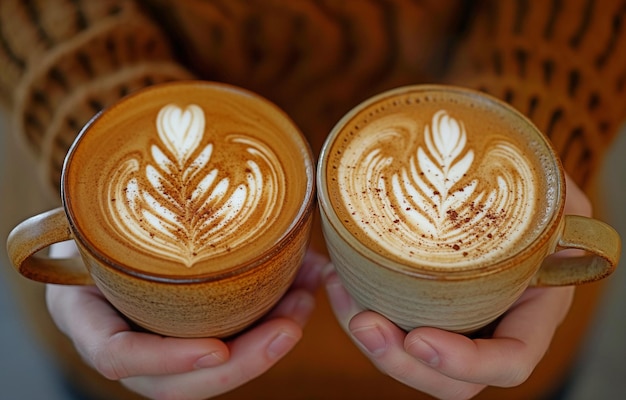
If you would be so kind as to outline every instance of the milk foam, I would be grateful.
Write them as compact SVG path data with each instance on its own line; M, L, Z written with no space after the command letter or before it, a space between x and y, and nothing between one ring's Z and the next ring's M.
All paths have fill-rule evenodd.
M205 132L205 114L201 108L192 104L183 109L171 104L161 108L155 121L159 142L151 145L150 159L144 160L139 154L130 154L115 170L107 186L108 200L103 206L112 228L132 244L144 250L181 263L189 267L200 261L229 252L260 235L277 220L284 200L285 175L279 160L270 148L257 139L238 133L227 133L225 148L219 148L211 142L202 145ZM245 159L245 162L219 165L211 165L215 152L226 152L236 159Z
M419 124L408 116L395 115L382 118L363 127L345 148L340 159L337 176L342 201L350 220L346 222L356 225L370 241L400 260L435 266L461 266L485 262L503 256L516 241L529 229L536 206L536 194L532 167L517 146L501 137L479 152L468 145L468 138L464 122L451 117L444 109L434 112L431 123L421 130Z

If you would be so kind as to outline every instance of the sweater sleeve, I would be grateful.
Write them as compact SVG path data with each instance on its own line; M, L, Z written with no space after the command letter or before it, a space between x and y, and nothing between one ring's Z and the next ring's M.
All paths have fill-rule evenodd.
M559 154L565 168L578 184L586 188L602 160L603 155L618 132L626 114L626 8L625 3L608 0L588 1L584 0L552 1L535 0L521 1L493 1L483 2L470 19L445 80L450 83L473 87L505 100L529 117L544 134L548 136Z
M0 98L4 107L8 110L10 129L27 150L35 156L45 190L57 199L62 164L67 150L84 124L99 111L132 91L155 83L193 77L190 73L174 61L173 53L166 37L141 8L131 1L122 0L25 2L17 0L3 0L0 5Z

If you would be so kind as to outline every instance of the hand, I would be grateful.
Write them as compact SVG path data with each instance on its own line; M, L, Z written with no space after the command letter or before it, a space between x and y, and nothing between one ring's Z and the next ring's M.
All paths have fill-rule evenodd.
M57 326L71 339L84 360L106 378L120 381L130 390L151 398L204 399L229 391L262 374L290 351L302 336L302 330L314 307L313 294L320 282L322 268L328 261L323 257L309 250L293 286L275 308L258 324L233 339L226 342L213 338L187 339L164 337L155 334L133 331L129 325L105 299L96 287L48 285L46 298L49 310Z
M574 287L529 288L500 321L489 339L472 339L465 336L429 327L418 328L407 333L377 313L362 310L346 291L332 267L328 267L324 272L326 288L331 305L340 324L365 355L384 373L411 387L441 399L470 399L487 386L513 387L523 383L527 379L546 352L556 329L564 319L572 303ZM566 214L591 216L591 205L585 194L567 177L568 194L565 207Z

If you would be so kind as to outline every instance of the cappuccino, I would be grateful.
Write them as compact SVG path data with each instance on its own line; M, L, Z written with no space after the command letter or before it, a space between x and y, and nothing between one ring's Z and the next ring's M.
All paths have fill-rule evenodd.
M603 278L614 270L620 251L620 239L614 229L594 219L564 214L565 176L558 157L545 137L530 121L510 106L483 93L452 86L418 85L398 88L378 95L358 105L338 122L322 148L317 176L321 224L330 257L345 288L361 308L376 311L406 331L426 325L465 334L473 332L497 319L532 285L574 285ZM547 257L558 250L571 248L586 250L590 255L580 258L567 254L557 257Z
M307 207L312 167L307 143L285 115L271 104L259 102L253 95L227 86L198 84L192 91L183 85L163 85L148 96L132 96L112 108L88 125L89 135L83 135L68 156L75 167L66 171L62 182L73 197L67 198L70 220L84 236L81 240L105 258L135 273L168 276L197 276L226 272L251 260L261 259L285 237Z
M139 326L161 335L181 337L229 337L245 329L275 307L294 281L308 246L313 218L314 196L314 165L309 145L295 124L276 106L260 96L230 85L200 81L179 81L152 86L133 93L101 112L86 125L72 145L63 165L61 189L63 206L26 219L12 230L7 240L8 254L17 271L30 279L53 284L95 285L116 310ZM35 255L52 244L74 240L82 258L52 259Z
M333 132L325 149L323 171L329 200L334 211L346 230L368 249L402 264L439 269L478 268L511 257L529 245L544 229L557 204L559 194L554 191L558 168L548 147L534 138L526 126L527 122L516 114L493 105L493 100L461 90L439 90L436 86L424 89L380 96L349 114L340 123L341 129Z

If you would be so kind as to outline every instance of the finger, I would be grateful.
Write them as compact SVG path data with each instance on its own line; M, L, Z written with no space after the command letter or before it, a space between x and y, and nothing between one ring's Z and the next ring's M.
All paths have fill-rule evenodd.
M292 287L297 288L305 289L312 293L316 291L320 284L322 279L322 273L323 269L329 262L327 258L311 249L309 249L305 255L302 266L296 278Z
M408 385L440 398L470 398L479 392L487 385L508 387L518 385L525 381L547 350L555 329L564 317L571 302L573 289L569 288L551 289L530 289L501 322L495 332L493 339L472 340L465 336L431 328L420 328L413 331L404 338L404 332L380 315L370 312L357 313L349 323L349 331L355 342L380 370Z
M323 274L329 301L339 323L365 355L369 358L380 371L407 385L439 398L470 398L483 389L484 385L469 384L456 381L423 364L405 351L404 346L405 333L399 328L385 318L375 312L365 311L350 296L341 282L332 265L330 263L325 269Z
M132 376L175 374L220 364L229 359L229 348L221 341L213 338L201 339L186 339L163 337L155 334L132 331L129 326L94 287L62 287L50 285L47 292L49 306L57 324L73 341L78 351L87 363L108 379L116 380ZM70 315L66 310L72 310Z
M315 307L315 299L311 293L303 289L290 290L273 310L264 318L266 320L276 318L285 318L290 319L302 328L304 327Z
M172 376L131 378L122 381L125 386L147 397L154 398L201 399L219 395L229 391L257 377L265 372L293 348L302 336L302 331L298 325L289 319L281 318L275 318L262 324L234 339L230 344L231 357L227 363L215 367Z
M549 289L529 289L518 303L507 313L494 332L493 338L472 340L464 336L431 328L419 328L409 333L405 341L405 348L407 352L435 370L455 380L495 386L508 387L516 386L524 382L530 375L547 350L556 328L564 317L571 303L573 288L551 288Z
M369 310L356 315L349 323L349 331L355 342L370 359L378 369L404 384L441 399L468 399L474 396L483 389L486 385L463 382L449 377L432 368L426 363L417 359L405 351L405 344L406 333L382 316ZM449 334L456 336L463 337L460 335Z
M567 173L565 173L567 193L564 210L565 214L586 216L591 218L592 214L592 205L588 197L570 177Z
M361 306L357 304L346 290L335 270L333 265L329 263L324 268L322 273L329 302L334 313L341 327L348 333L348 325L351 319L357 314L364 310Z
M323 274L330 304L340 324L359 348L374 364L380 371L407 385L439 398L470 398L483 389L485 385L471 384L454 380L427 366L405 351L404 346L405 332L379 314L369 311L364 311L353 299L344 288L331 263L325 269Z

